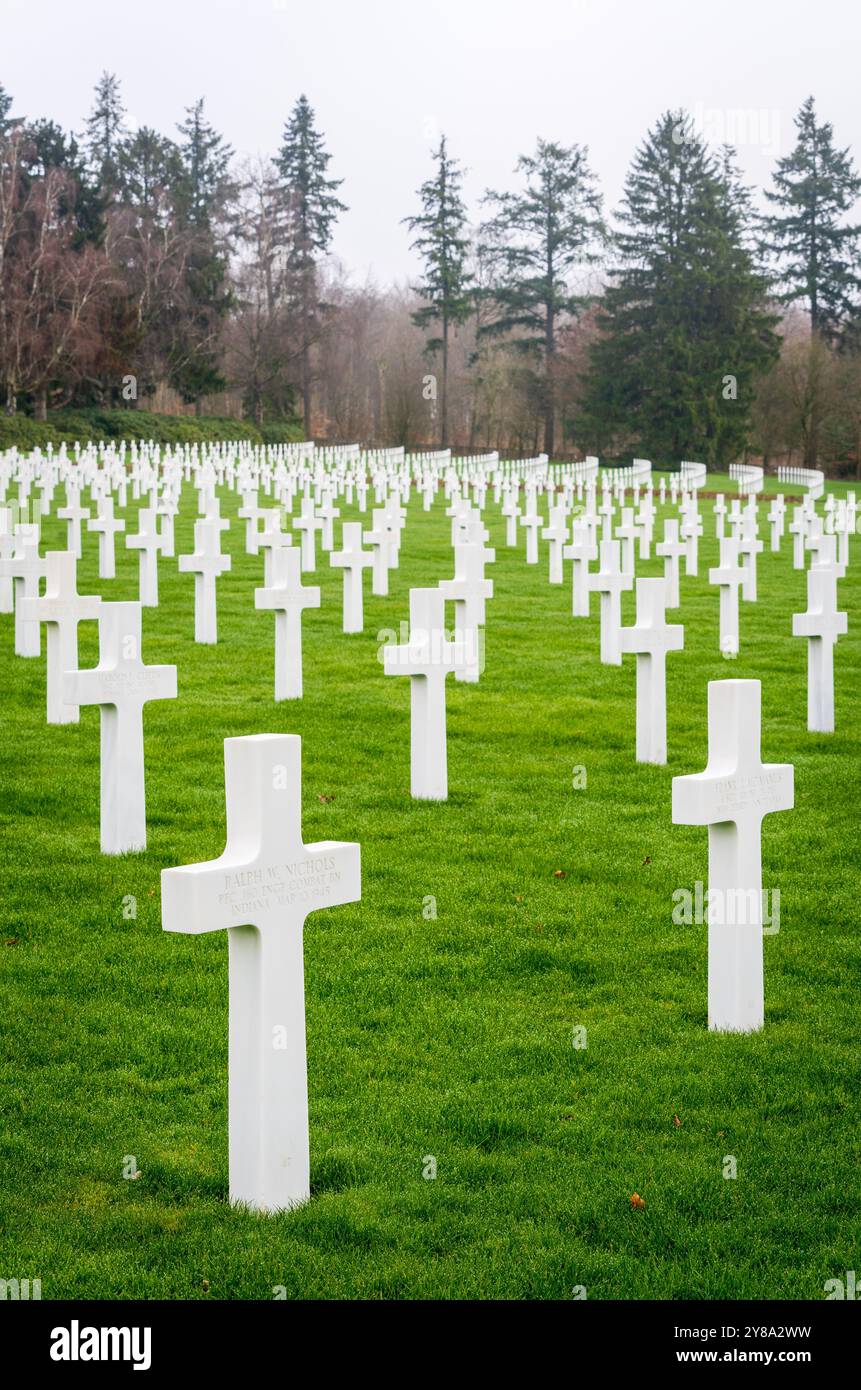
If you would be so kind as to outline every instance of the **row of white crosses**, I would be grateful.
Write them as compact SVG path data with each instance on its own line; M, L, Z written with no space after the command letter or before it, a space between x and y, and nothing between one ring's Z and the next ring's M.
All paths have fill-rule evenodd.
M601 594L601 661L612 665L620 662L621 593L633 585L635 544L639 536L639 557L648 558L654 512L649 492L644 496L635 520L633 508L622 508L620 524L613 530L614 499L607 488L601 506L595 509L593 496L585 516L574 518L571 541L566 544L567 508L565 502L550 507L548 527L540 533L550 542L550 583L562 582L561 559L572 559L572 610L575 616L588 616L590 592ZM805 553L813 552L813 563L808 574L808 614L796 616L794 631L809 638L809 729L819 731L833 731L833 644L845 628L845 614L837 613L835 581L845 570L849 539L855 523L855 500L828 498L825 527L809 497L798 510L794 524L796 567L804 567ZM721 494L715 500L716 533L720 542L720 563L708 572L720 595L720 647L725 656L739 653L739 596L752 603L757 600L757 558L765 546L759 537L753 469L746 469L739 481L744 491L751 494L744 506L735 498L729 511ZM679 606L679 566L684 557L686 574L696 576L698 539L704 529L694 496L682 491L681 518L667 518L664 539L655 550L664 560L667 608ZM777 495L769 512L772 552L780 550L786 508L783 496ZM513 527L520 509L513 490L502 503L509 545L518 543ZM526 513L519 520L529 526L529 537L537 535L542 519L528 487ZM822 567L834 570L835 584L814 572ZM604 533L597 553L594 535L600 523ZM589 563L601 554L598 572L589 574ZM527 562L538 562L527 544ZM728 521L732 534L725 534Z
M757 681L721 681L709 686L709 764L704 774L673 780L673 819L678 823L709 825L709 1026L720 1031L751 1031L762 1027L764 1018L761 846L761 826L764 815L793 806L792 767L762 764L760 756L761 690ZM575 522L571 545L561 552L575 561L573 607L575 614L588 614L588 594L592 587L602 595L601 660L619 662L623 650L637 653L637 758L641 761L666 761L665 690L662 668L667 652L682 648L682 629L665 626L665 606L678 606L678 562L684 553L687 572L696 574L696 539L702 528L694 508L684 504L680 539L678 522L670 519L657 554L665 556L665 580L637 580L637 620L633 628L620 629L620 592L632 584L634 529L631 509L624 509L615 539L605 536L612 508L606 495L601 511L606 525L598 574L587 573L593 544L588 526ZM855 520L848 507L835 525L836 506L829 507L828 535L810 503L796 511L795 565L803 568L805 546L815 555L808 573L808 613L794 617L793 632L809 639L808 728L827 732L833 730L833 643L846 629L846 615L836 612L836 584L843 571L835 548L841 543L846 555ZM721 497L715 509L721 551L719 567L710 571L709 580L721 587L721 649L734 654L738 649L738 596L756 601L756 560L764 545L758 538L755 500L743 511L735 503L729 518L734 535L724 536L725 506ZM543 538L550 540L551 583L561 580L554 551L564 528L564 509L555 507ZM778 496L769 513L772 552L779 551L784 526L785 500ZM517 506L509 499L504 511L510 527ZM532 506L527 508L528 525L535 525ZM733 911L733 904L745 904L745 912Z
M605 489L600 567L596 575L588 575L596 516L575 522L570 545L566 545L565 504L552 506L545 538L550 540L550 582L560 582L563 558L573 558L572 612L587 615L592 588L601 594L601 660L615 665L621 661L620 594L633 583L635 538L639 535L641 557L649 553L654 512L649 491L643 499L634 525L633 509L623 508L616 540L612 539L613 501ZM363 537L359 523L346 524L343 551L331 554L331 563L344 569L344 631L362 630L362 572L372 564L375 590L386 590L389 566L395 566L404 510L390 499L384 512L374 514L375 530ZM294 698L301 693L301 610L319 604L319 591L295 583L295 561L280 560L277 579L255 593L256 604L276 610L276 698ZM736 536L721 538L721 564L710 572L710 580L720 586L721 647L729 655L738 650L738 589L751 600L756 594L756 556L763 544L756 538L755 500L741 515L735 502L730 520ZM195 573L195 638L205 643L216 639L215 578L230 566L229 557L221 555L219 532L229 524L219 516L217 501L200 488L205 517L195 526L195 554L180 558L180 568ZM676 519L666 521L665 539L656 549L664 557L668 607L678 606L679 560L684 555L687 573L697 573L697 540L702 528L695 498L682 491L682 540ZM157 554L163 547L154 507L141 509L138 534L126 543L140 552L142 603L157 603ZM269 571L275 554L292 539L281 532L279 511L258 508L253 494L245 493L241 514L247 521L247 549L265 548ZM306 566L314 565L313 540L316 531L329 531L338 512L324 492L319 516L308 498L295 525L301 533ZM536 492L546 483L529 479L526 486L527 560L537 548L538 530L543 522L535 503ZM826 684L831 644L827 636L811 635L811 687ZM123 523L114 519L102 496L99 514L112 525L100 533L100 549ZM70 544L83 511L74 498L63 511L70 529ZM454 583L469 588L466 553L458 558ZM811 600L810 619L826 601L830 588L825 583ZM719 535L723 533L726 509L720 497L715 508ZM456 615L469 615L474 599L456 603ZM661 662L637 662L659 679ZM460 678L477 679L475 658ZM361 549L362 538L374 543L373 560ZM827 689L815 702L818 708L828 710ZM642 601L653 611L658 592L650 589L651 597ZM827 714L816 721L810 727L827 727ZM778 497L774 519L780 518L783 499ZM462 636L477 626L468 618ZM506 515L512 494L509 490L502 508ZM265 523L262 537L256 527L262 516ZM650 707L660 709L661 700L654 698ZM447 488L458 486L456 480L447 480ZM655 747L661 747L660 734L656 732Z
M575 522L571 546L565 545L565 506L553 506L546 538L551 542L551 582L559 581L562 556L573 558L573 612L587 614L589 593L593 588L601 594L601 659L614 665L621 662L620 594L633 583L635 530L632 509L623 508L619 535L624 549L619 560L619 539L602 539L600 570L590 577L587 565L594 551L590 519ZM319 605L319 589L306 589L296 577L296 558L286 560L282 548L291 540L281 532L277 510L267 515L246 493L242 513L248 522L247 549L267 548L267 569L278 555L278 577L255 594L256 604L276 611L276 699L301 696L301 613L304 607ZM670 651L681 646L681 630L666 627L659 588L652 582L638 594L638 619L625 641L625 650L638 653L638 759L649 761L665 759L665 694L659 690L664 674L664 659L651 656L666 641ZM738 589L741 584L748 597L755 593L755 557L762 544L755 539L755 513L739 515L735 502L730 520L739 539L722 538L721 565L709 575L721 588L721 644L727 653L738 650ZM217 503L201 491L206 517L197 523L195 555L180 558L180 567L196 573L195 635L198 641L215 641L215 577L230 565L219 550L219 530L228 524L219 518ZM481 604L475 584L485 584L483 573L469 573L474 551L464 547L456 556L455 580L443 586L446 597L455 599L456 633L462 639L461 650L473 648L457 678L477 680L476 639L479 622L473 615ZM665 558L666 608L678 603L678 562L683 554L688 572L696 571L696 544L703 525L688 494L682 496L684 542L677 540L678 522L667 521L667 538L657 549ZM362 630L362 572L372 560L362 549L360 523L346 524L343 551L331 554L331 562L344 568L344 631ZM817 632L810 636L811 691L825 685L825 694L811 695L811 709L828 710L827 678L832 642ZM396 564L402 508L395 506L394 523L390 502L380 518L375 512L375 539L386 577L390 564ZM141 547L142 593L152 588L151 569L159 547L153 509L144 509L138 536L128 539ZM304 504L298 523L305 541L317 525L330 524L338 510L323 501L324 518L315 515L313 505ZM641 556L648 553L654 509L647 493L638 515ZM537 538L536 483L527 483L529 536ZM605 535L612 532L612 504L607 494L601 508ZM828 728L828 713L811 716L811 727ZM723 532L725 509L719 497L716 509L718 531ZM256 525L261 516L276 523L260 536ZM818 615L822 602L817 588L809 616ZM734 563L742 547L748 562L741 570ZM70 526L81 508L71 507ZM439 777L431 794L438 795Z
M710 1028L721 1031L752 1031L764 1026L761 841L763 816L793 806L793 769L785 765L763 765L760 758L761 689L758 681L720 681L709 685L709 761L705 773L673 779L673 821L709 827L709 868L708 1015ZM665 579L637 579L635 626L621 628L620 595L634 583L633 556L637 534L631 509L625 509L615 536L605 531L613 508L604 497L605 538L600 541L600 568L592 575L587 566L596 556L593 526L576 519L567 544L565 507L552 507L543 537L550 542L550 583L562 581L557 555L574 561L572 605L575 616L588 616L590 592L601 595L601 660L620 663L624 651L637 656L637 761L666 762L666 691L664 669L667 653L683 648L683 628L666 625L666 608L678 606L679 560L685 556L687 574L697 573L696 543L702 528L695 506L683 503L682 523L670 518L656 552L665 560ZM794 630L818 645L811 659L809 692L810 728L828 728L821 703L829 704L830 650L836 632L845 630L845 615L834 615L837 574L831 547L824 545L808 574L809 613L794 619ZM756 598L756 559L763 546L756 536L756 510L732 512L733 537L724 536L725 506L716 507L721 564L709 574L710 582L720 585L722 649L738 651L738 590L753 602ZM772 549L779 549L783 513L782 498L772 514ZM510 543L518 504L510 496L503 507ZM534 536L539 526L536 507L528 503L521 521ZM727 904L745 904L745 912L727 911ZM527 563L536 563L537 555L527 547Z
M304 1009L303 926L308 912L360 898L359 846L327 842L305 847L301 835L300 738L274 734L225 740L228 844L217 862L163 871L163 927L168 931L196 932L229 928L230 993L229 1110L230 1200L267 1213L292 1208L310 1198L310 1161ZM37 647L41 622L47 623L48 720L55 723L77 722L81 705L96 704L101 710L101 850L109 855L146 847L142 710L145 701L177 695L176 667L145 667L141 658L141 603L106 602L77 594L77 556L72 550L45 555L46 594L20 597L16 615L32 626ZM214 579L230 562L218 553L218 523L206 518L195 524L195 554L183 568L194 571L200 591L196 605L196 640L215 641ZM99 665L91 670L76 670L78 625L85 620L99 620ZM280 546L273 551L274 588L292 567L299 588L298 553ZM36 575L30 551L38 552L38 536L30 538L24 581ZM257 592L258 606L266 606L271 589ZM289 673L301 683L301 663Z
M277 735L225 740L228 833L225 854L211 863L163 872L163 917L166 930L200 931L230 928L230 1198L261 1210L280 1210L308 1199L309 1177L302 940L304 917L315 907L357 900L359 893L358 846L327 843L304 847L301 837L299 739ZM710 687L709 765L704 774L674 780L674 820L710 826L710 887L747 885L757 902L761 897L760 826L765 813L792 805L791 768L761 765L759 753L759 683L722 681ZM386 668L411 677L415 729L442 726L441 743L445 750L444 699L434 698L450 670L468 680L464 635L432 652L434 636L443 630L445 597L473 613L462 625L476 624L486 591L482 564L456 554L455 578L434 590L412 590L410 643L386 653ZM713 1028L750 1029L763 1024L761 920L727 932L727 922L717 920L709 941L709 1020ZM681 647L681 630L665 627L666 581L640 580L637 587L637 621L618 644L638 657L638 752L659 761L663 682L655 680L668 651ZM116 610L132 609L138 624L127 657L139 663L140 606L107 604L113 637L100 647L100 668L66 677L62 691L71 704L81 696L81 678L90 677L94 701L115 712L113 739L119 739L118 695L131 690L142 703L142 683L134 666L122 672L114 656L135 624ZM354 532L344 537L344 627L356 622L356 570L361 583L361 537ZM621 578L598 592L618 595L623 572L616 539L602 540L602 569ZM412 763L425 768L423 795L436 773L426 765L434 740L425 736ZM48 597L58 602L66 567L53 565ZM484 542L475 529L465 544L466 556L474 556ZM273 570L295 553L280 545L272 551ZM204 557L215 548L202 534L195 553Z
M146 831L143 726L143 705L150 700L176 697L177 689L175 666L144 666L141 654L141 604L103 601L99 596L81 596L77 590L77 557L73 551L47 552L43 562L38 559L38 539L24 546L24 569L13 570L16 584L22 587L15 606L16 631L22 629L28 636L22 650L16 642L16 653L25 656L39 656L41 623L47 627L46 659L47 723L57 725L78 723L81 705L99 705L101 714L100 839L102 853L114 854L146 848ZM78 669L78 624L97 620L99 633L99 664L95 669ZM38 595L38 578L43 571L46 579L45 595ZM37 591L27 593L27 579L32 579ZM15 560L2 562L14 568Z

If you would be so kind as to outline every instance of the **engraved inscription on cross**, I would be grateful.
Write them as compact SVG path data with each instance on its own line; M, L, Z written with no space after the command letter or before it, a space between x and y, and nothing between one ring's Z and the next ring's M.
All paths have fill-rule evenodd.
M360 899L360 845L329 840L305 846L301 831L301 739L296 735L268 734L225 739L226 850L215 860L162 871L162 914L164 930L194 934L228 929L229 963L229 1134L230 1200L265 1212L291 1208L310 1199L310 1175L303 954L303 928L308 913Z
M761 685L756 680L722 680L708 683L708 763L704 772L672 779L672 819L675 824L709 826L708 1012L710 1029L725 1031L755 1031L764 1025L761 838L762 820L768 814L794 806L794 770L790 764L762 764L760 750L761 720ZM727 910L730 904L744 906L742 914Z

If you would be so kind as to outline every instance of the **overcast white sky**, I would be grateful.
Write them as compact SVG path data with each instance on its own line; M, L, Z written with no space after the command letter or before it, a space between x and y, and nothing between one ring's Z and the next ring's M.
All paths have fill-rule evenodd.
M766 182L776 156L794 143L793 115L809 92L815 95L820 116L833 122L837 139L861 160L859 77L861 6L848 0L539 0L227 0L0 0L0 80L14 96L14 114L51 117L67 128L80 129L90 106L93 85L104 68L119 74L130 119L172 134L185 106L204 94L209 116L241 156L275 151L285 119L300 92L308 94L332 155L331 174L346 179L340 193L351 210L339 222L333 249L357 279L402 280L416 274L403 217L416 210L415 190L430 170L429 149L440 130L467 169L466 191L473 216L484 189L513 187L516 156L532 148L537 137L587 145L610 210L616 205L632 151L663 108L685 106L710 137L735 142L749 182Z

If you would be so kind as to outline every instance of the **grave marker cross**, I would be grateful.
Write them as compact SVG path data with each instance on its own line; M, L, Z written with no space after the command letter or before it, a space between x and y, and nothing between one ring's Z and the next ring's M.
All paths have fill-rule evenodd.
M666 625L666 581L661 578L641 578L636 581L636 622L634 626L620 629L620 645L622 653L636 653L636 758L638 762L665 764L667 760L666 743L666 657L669 652L682 650L684 643L684 628L680 625Z
M144 666L141 655L142 606L135 602L102 602L99 612L99 666L64 673L63 698L68 704L101 706L101 851L107 855L146 849L143 707L149 700L175 698L177 694L176 666Z
M767 814L793 808L793 766L786 764L762 764L760 750L761 722L761 684L754 680L723 680L708 683L708 765L703 773L672 778L672 823L709 827L708 1020L712 1030L749 1032L762 1028L764 1017L761 839L762 821Z
M303 942L304 924L309 913L360 899L360 845L333 841L304 845L301 830L301 740L297 735L265 734L230 738L224 740L227 831L225 851L215 860L162 871L162 922L164 930L193 934L227 929L229 956L229 1200L265 1213L294 1208L310 1199L310 1173Z
M78 705L63 700L63 674L78 667L78 622L98 619L101 602L100 596L80 596L77 591L77 558L72 550L61 552L47 552L45 557L46 571L46 589L43 597L20 599L23 620L47 623L47 666L46 675L47 697L47 722L51 724L75 723L79 721Z

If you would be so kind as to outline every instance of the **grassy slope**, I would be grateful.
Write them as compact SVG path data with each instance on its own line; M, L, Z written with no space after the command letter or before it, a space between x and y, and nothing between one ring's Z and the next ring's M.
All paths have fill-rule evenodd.
M685 652L669 659L669 767L634 764L634 664L600 666L597 619L572 620L568 587L548 586L544 545L538 569L504 547L504 526L487 507L497 558L487 632L487 668L478 687L449 683L449 803L430 807L409 800L409 682L381 675L375 634L408 616L407 589L451 574L451 554L441 500L428 518L415 499L389 599L366 599L365 635L340 633L340 574L318 567L324 607L305 616L305 700L276 706L272 699L272 617L252 608L262 563L244 555L242 523L229 532L234 572L220 583L219 646L193 645L193 580L162 560L160 609L144 613L144 659L178 663L180 698L146 710L149 848L145 855L106 859L98 853L98 711L84 709L79 727L45 726L44 661L12 659L12 617L0 617L3 726L0 1145L0 1277L41 1277L44 1297L267 1298L278 1284L291 1296L567 1298L578 1284L593 1298L821 1297L824 1280L857 1265L859 1247L858 872L859 569L840 586L851 629L836 651L837 735L808 735L805 726L805 643L791 638L791 614L804 608L805 577L791 569L791 549L761 558L759 603L742 607L742 655L729 664L717 652L717 594L705 580L717 553L708 503L698 579L682 579ZM224 841L222 737L278 729L303 735L305 837L361 840L364 901L308 918L306 956L314 1201L304 1211L269 1219L230 1209L226 1201L227 940L161 934L159 869L217 855ZM706 929L671 924L672 891L707 875L706 831L670 826L670 776L705 766L707 680L731 676L763 680L764 758L795 763L797 809L765 821L764 884L782 891L780 934L765 939L767 1027L758 1037L719 1037L706 1031ZM104 597L136 598L136 556L123 550ZM96 543L88 538L79 589L96 591ZM190 551L193 513L187 488L176 550ZM95 624L81 628L82 665L96 661ZM573 1025L587 1026L588 1049L572 1049ZM62 545L63 525L46 523L47 547ZM135 1155L141 1177L123 1180L123 1156ZM436 1156L437 1180L422 1179L423 1156ZM137 920L123 920L123 897L137 898ZM728 1154L738 1159L737 1181L721 1175ZM437 898L437 920L422 916L425 895ZM587 788L572 788L574 766L586 767Z

